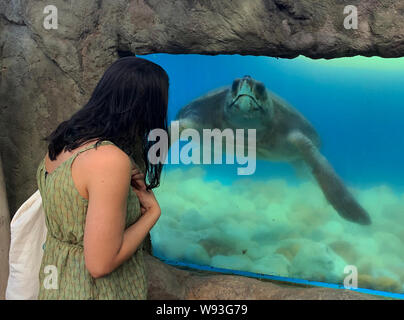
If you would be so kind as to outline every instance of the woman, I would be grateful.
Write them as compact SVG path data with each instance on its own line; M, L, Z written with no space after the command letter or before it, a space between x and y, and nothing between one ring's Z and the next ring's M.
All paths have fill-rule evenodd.
M40 283L39 299L147 299L147 287L143 257L143 240L161 215L160 208L151 189L159 185L162 164L153 165L149 162L147 154L151 144L147 139L148 133L155 128L167 129L167 112L169 79L165 71L158 65L138 57L126 57L118 60L109 67L97 85L88 103L68 120L61 123L48 138L48 152L37 171L37 182L43 201L48 231L39 277Z

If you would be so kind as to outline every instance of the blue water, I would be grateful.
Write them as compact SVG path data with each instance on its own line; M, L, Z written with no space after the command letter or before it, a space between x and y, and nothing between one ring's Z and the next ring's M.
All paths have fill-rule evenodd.
M168 121L172 121L178 111L192 100L215 88L231 84L234 79L248 75L262 82L271 90L289 102L309 120L318 132L322 142L321 151L372 217L373 226L363 227L342 220L326 202L313 180L299 178L290 164L258 161L255 173L250 176L237 176L236 171L237 165L218 165L202 166L166 165L161 186L156 193L164 213L152 232L153 247L159 256L182 263L189 263L275 276L341 284L341 268L348 264L357 266L360 277L359 287L400 293L404 293L404 258L401 248L404 243L404 102L404 59L390 59L357 57L331 60L313 60L301 57L292 60L261 57L230 55L211 56L154 54L143 57L159 64L166 70L170 78ZM316 254L320 255L317 260L312 257Z
M318 61L302 57L291 60L266 57L231 55L227 56L223 55L215 56L154 54L142 56L161 65L168 72L170 79L169 121L173 120L177 112L193 99L215 88L231 84L234 79L248 74L264 83L268 88L288 101L304 115L315 127L323 142L322 152L330 161L343 178L355 185L371 185L387 182L400 190L404 190L404 135L403 131L404 117L404 59L396 59L397 69L384 71L379 69L383 59L371 59L362 57L338 59L342 63L337 67L327 65L327 61ZM361 66L354 69L349 66L343 67L343 60L356 59ZM257 170L261 178L265 171L265 163L260 163ZM291 174L285 166L279 166L277 171L282 170Z

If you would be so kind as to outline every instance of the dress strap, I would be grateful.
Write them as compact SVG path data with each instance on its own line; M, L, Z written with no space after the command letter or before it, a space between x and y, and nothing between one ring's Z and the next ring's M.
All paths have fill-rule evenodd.
M95 148L97 144L98 143L98 146L107 145L114 145L114 143L110 141L106 140L104 140L100 142L95 142L95 143L88 146L82 150L78 151L77 153L72 156L72 161L80 154L91 149Z

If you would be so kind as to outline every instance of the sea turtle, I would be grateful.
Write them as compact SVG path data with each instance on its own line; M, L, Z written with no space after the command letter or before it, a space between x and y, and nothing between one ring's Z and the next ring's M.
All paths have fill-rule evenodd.
M314 128L304 116L288 103L265 87L263 83L247 75L243 77L235 79L231 85L214 90L192 101L179 111L175 119L179 121L180 132L188 127L199 130L216 128L223 130L227 128L236 129L245 129L252 128L256 129L256 158L265 160L294 162L302 159L309 167L328 201L342 218L363 225L371 224L371 220L368 214L354 198L328 161L319 151L320 139Z

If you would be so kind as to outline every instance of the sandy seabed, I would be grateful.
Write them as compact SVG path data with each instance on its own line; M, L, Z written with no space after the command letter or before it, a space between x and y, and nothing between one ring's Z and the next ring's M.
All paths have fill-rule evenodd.
M163 176L161 186L154 191L162 209L161 217L151 232L154 251L156 255L172 260L224 268L288 277L342 284L345 277L344 268L348 265L354 265L358 270L358 287L402 293L404 290L404 194L397 194L390 187L382 185L367 189L351 189L357 199L370 214L373 222L371 226L362 226L343 220L327 202L315 182L308 181L295 185L281 179L266 181L257 181L253 179L234 180L230 185L217 180L206 181L206 171L201 166L184 169L180 168L166 171Z

